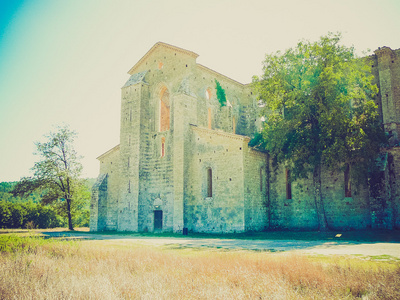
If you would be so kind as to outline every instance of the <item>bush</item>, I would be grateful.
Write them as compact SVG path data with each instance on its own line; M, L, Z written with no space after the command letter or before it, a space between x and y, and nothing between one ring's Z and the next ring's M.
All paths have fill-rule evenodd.
M44 206L40 204L31 202L23 203L14 203L2 201L0 203L0 228L49 228L60 227L66 224L56 213L51 207Z

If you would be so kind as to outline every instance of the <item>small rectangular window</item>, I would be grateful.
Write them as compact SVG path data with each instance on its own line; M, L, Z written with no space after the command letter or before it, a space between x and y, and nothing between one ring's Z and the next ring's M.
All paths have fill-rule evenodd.
M290 170L286 169L286 199L292 199L292 192L291 181L291 177Z
M209 168L207 170L207 197L212 197L212 170L213 169Z
M165 155L165 137L162 137L161 142L161 157L164 157Z
M208 129L212 129L212 115L211 108L208 108Z
M352 197L351 190L350 170L350 165L348 164L346 164L344 175L345 193L345 197Z

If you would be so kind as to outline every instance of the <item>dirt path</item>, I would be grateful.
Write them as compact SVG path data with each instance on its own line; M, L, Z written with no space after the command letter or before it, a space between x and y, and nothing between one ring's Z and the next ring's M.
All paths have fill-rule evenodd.
M133 234L131 235L125 235L95 234L75 232L43 232L44 235L50 237L61 237L83 239L112 241L112 243L120 242L127 243L139 243L147 245L162 246L174 245L180 247L207 247L229 249L236 249L257 250L277 252L278 251L288 251L312 254L335 255L351 255L374 256L378 257L385 256L390 256L394 258L400 259L400 243L376 242L343 241L337 240L333 241L321 240L310 241L298 240L256 240L234 239L204 238L170 237L147 237Z

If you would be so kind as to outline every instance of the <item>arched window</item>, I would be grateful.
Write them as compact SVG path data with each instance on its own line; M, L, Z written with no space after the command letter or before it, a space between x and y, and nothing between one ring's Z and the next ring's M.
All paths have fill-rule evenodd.
M210 88L207 88L207 89L205 93L207 101L208 100L210 100L212 95L212 92Z
M213 196L212 189L212 170L211 168L207 168L207 197L211 197Z
M170 129L170 106L169 93L166 87L165 87L161 89L160 96L160 131L166 131Z

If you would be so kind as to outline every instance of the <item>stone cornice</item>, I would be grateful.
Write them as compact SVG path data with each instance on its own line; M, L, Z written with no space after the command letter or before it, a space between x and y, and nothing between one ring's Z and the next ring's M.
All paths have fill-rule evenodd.
M199 55L191 51L171 45L166 43L160 42L158 42L131 68L128 72L131 75L135 74L138 67L154 52L157 48L162 47L181 53L188 55L196 59Z
M201 132L214 135L223 136L232 139L240 140L245 141L250 141L250 138L246 136L235 134L217 130L210 129L203 127L199 127L196 125L190 124L191 128L195 131Z

